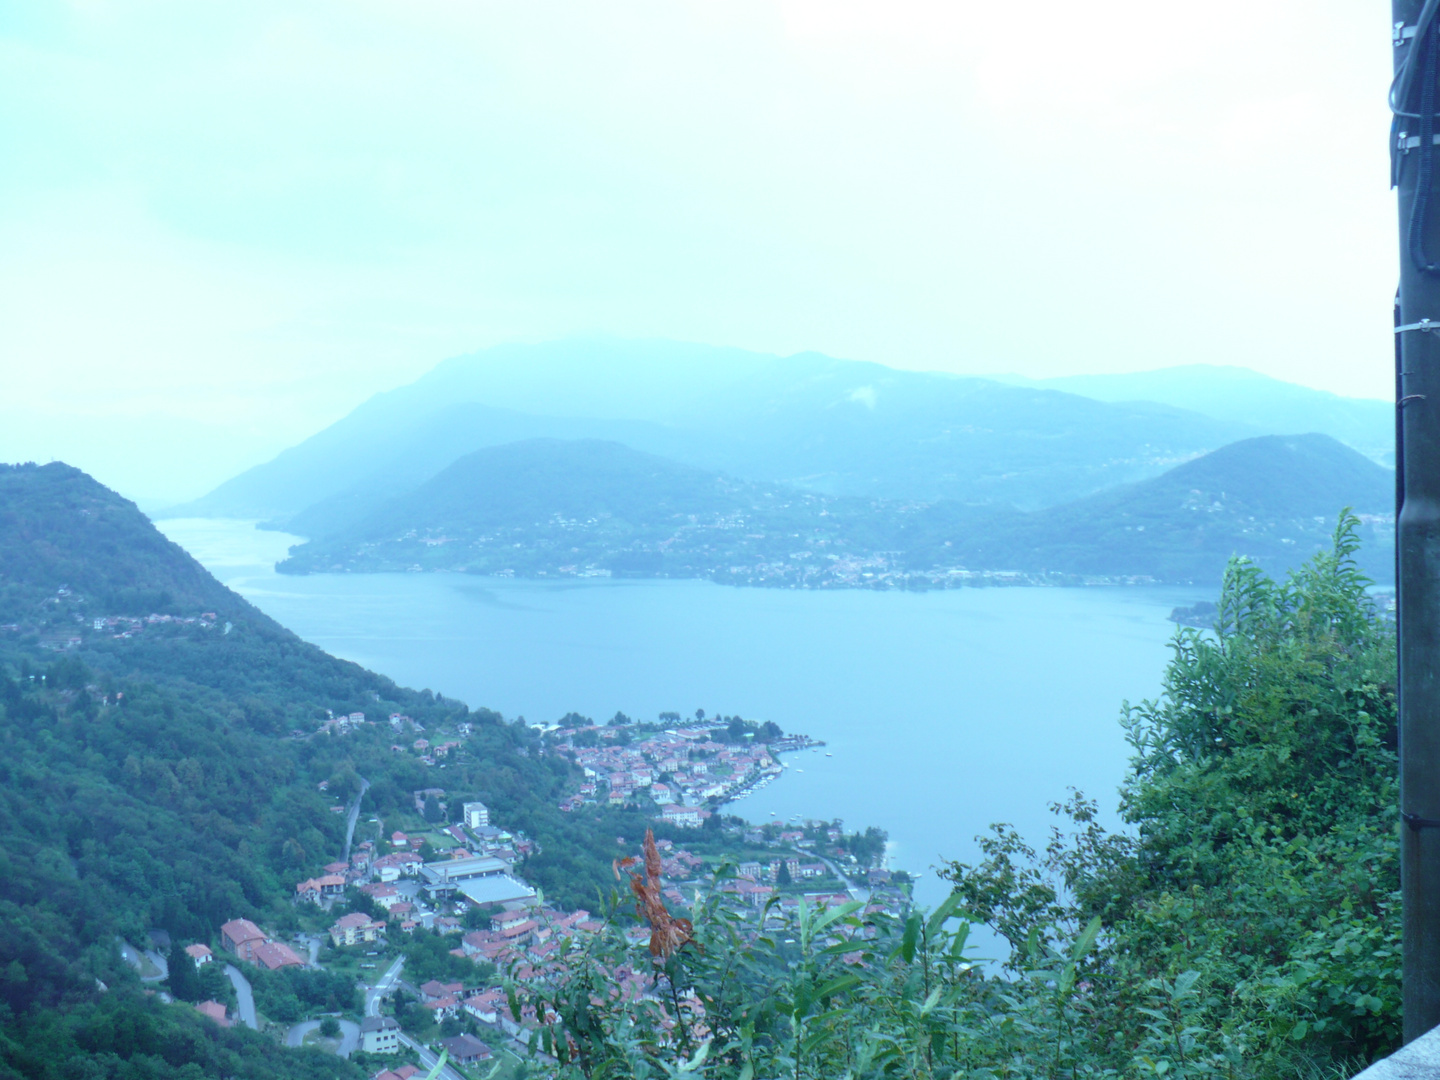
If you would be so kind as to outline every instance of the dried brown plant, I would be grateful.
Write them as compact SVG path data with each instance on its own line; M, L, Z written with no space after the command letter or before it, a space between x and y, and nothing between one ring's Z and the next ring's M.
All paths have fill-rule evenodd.
M652 957L666 960L686 944L693 942L693 924L689 919L673 917L665 905L662 895L661 878L662 861L651 829L647 829L643 849L644 873L628 871L640 861L633 856L614 861L613 867L618 881L621 869L630 872L630 887L637 900L636 914L648 923L651 929L649 948Z

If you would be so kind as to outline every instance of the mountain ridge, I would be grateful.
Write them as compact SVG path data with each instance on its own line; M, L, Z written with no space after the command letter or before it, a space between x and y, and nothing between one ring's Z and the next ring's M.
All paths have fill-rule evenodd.
M613 443L543 439L486 448L460 459L407 495L390 499L362 521L295 548L278 569L288 573L430 569L541 577L614 574L710 578L721 582L792 587L890 586L931 587L989 581L1015 571L1036 583L1093 578L1179 582L1217 580L1230 554L1248 555L1270 570L1297 563L1326 543L1336 514L1346 506L1364 514L1367 566L1380 573L1388 566L1386 513L1394 485L1391 473L1326 435L1265 436L1239 441L1155 477L1031 513L1003 506L975 507L950 500L922 503L828 495L761 481L741 481Z
M1027 508L1050 505L1156 473L1182 460L1255 432L1248 427L1159 403L1110 404L1064 392L1008 386L983 378L958 378L806 353L783 357L667 342L610 342L511 346L447 360L416 382L370 399L346 417L277 457L228 481L203 498L164 514L263 518L287 527L310 507L331 500L358 505L425 480L465 452L526 437L601 437L739 478L787 483L835 495L1012 503ZM522 411L546 405L558 406L553 415ZM667 373L664 385L650 385L656 371ZM594 415L577 415L588 399Z

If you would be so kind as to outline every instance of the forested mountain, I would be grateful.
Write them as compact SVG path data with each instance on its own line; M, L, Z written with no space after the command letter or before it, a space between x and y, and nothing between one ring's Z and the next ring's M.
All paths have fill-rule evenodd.
M608 573L711 578L723 582L822 587L887 584L914 587L964 583L985 572L1019 572L1038 580L1141 577L1170 582L1218 582L1229 556L1240 553L1275 571L1297 564L1328 542L1327 522L1346 505L1363 515L1364 566L1382 581L1388 579L1393 474L1325 435L1247 439L1176 467L1161 476L1030 514L1002 506L972 506L953 500L923 503L822 495L783 485L736 480L605 441L528 440L469 454L406 495L390 498L359 520L317 521L318 540L297 547L280 568L289 572L436 569L537 576Z
M452 460L480 448L531 437L604 438L734 477L783 483L828 494L1045 506L1155 474L1178 462L1257 431L1166 404L1110 404L1070 394L891 368L808 353L785 358L669 342L580 341L500 348L446 361L416 383L376 396L324 431L224 484L197 502L168 513L262 518L313 535L319 517L334 519L337 506L353 521L383 499L433 476ZM324 515L299 517L303 509L333 499Z
M1217 581L1230 555L1243 554L1275 574L1299 563L1327 544L1333 514L1345 506L1362 516L1361 564L1377 581L1392 579L1394 474L1326 435L1312 435L1270 436L1241 441L1174 468L1161 476L1029 515L990 519L983 528L968 527L962 546L965 558L981 565L1005 564L1030 572L1056 569L1083 575L1143 575L1164 581Z
M340 856L344 817L332 812L370 780L364 810L385 814L410 805L413 791L434 782L418 757L392 754L390 725L370 723L341 739L315 733L329 714L369 713L373 720L397 711L434 730L467 723L471 732L447 763L446 784L460 796L482 798L502 820L536 838L542 851L523 867L527 877L562 902L585 903L614 882L606 854L618 835L639 839L647 822L636 811L562 815L555 805L573 766L564 758L539 755L530 729L430 692L411 690L308 645L220 585L128 503L69 466L0 466L0 933L0 1077L358 1077L360 1072L328 1054L289 1052L242 1030L222 1031L185 1006L166 1007L146 995L116 946L159 927L178 940L210 940L221 921L245 916L282 929L294 925L293 885Z

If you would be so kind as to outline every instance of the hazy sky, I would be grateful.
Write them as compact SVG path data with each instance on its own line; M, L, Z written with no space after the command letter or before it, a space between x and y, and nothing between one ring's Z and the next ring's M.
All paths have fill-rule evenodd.
M7 0L0 4L0 460L66 458L136 497L191 496L337 419L370 393L409 381L446 356L491 344L593 333L670 337L784 352L809 349L907 367L1039 375L1134 370L1191 362L1233 363L1349 395L1389 394L1390 300L1396 274L1387 164L1388 7L1349 0L1214 0L1202 6L1119 0L851 1L288 0L217 4L183 0Z

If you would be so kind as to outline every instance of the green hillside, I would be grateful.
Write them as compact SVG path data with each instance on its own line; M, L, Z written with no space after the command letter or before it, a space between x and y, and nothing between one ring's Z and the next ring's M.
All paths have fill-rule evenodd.
M1347 506L1363 517L1361 565L1376 579L1390 580L1392 569L1394 474L1326 435L1270 436L1241 441L1168 471L1162 476L980 529L964 526L963 557L983 563L1006 559L1013 568L1032 572L1054 570L1087 575L1143 575L1164 581L1217 581L1230 555L1245 555L1272 572L1281 572L1328 545L1330 524L1337 509Z
M1247 439L1176 467L1158 477L1029 514L1001 505L970 505L949 499L928 503L826 496L783 485L739 481L604 441L531 440L469 454L405 496L391 498L358 522L317 523L324 539L298 546L280 568L287 572L439 569L542 577L608 573L711 578L732 583L819 587L894 585L914 588L970 582L972 573L1019 572L1036 581L1147 578L1167 582L1218 582L1230 555L1247 555L1274 572L1297 564L1328 543L1327 523L1346 505L1366 516L1360 527L1366 569L1379 580L1389 579L1393 474L1325 435Z
M618 835L638 841L648 823L636 810L564 815L556 806L574 767L566 758L540 755L531 729L428 691L410 690L307 644L219 584L129 504L72 467L0 466L0 566L4 573L0 653L0 1078L25 1077L360 1077L360 1071L327 1054L284 1051L268 1038L217 1028L184 1005L163 1006L120 958L118 940L143 941L148 929L166 930L175 941L212 941L220 922L244 916L283 933L296 927L293 888L341 855L345 817L333 812L370 780L362 810L387 817L413 812L412 791L433 785L435 774L415 755L393 753L390 724L372 722L341 738L316 732L328 715L405 713L438 738L456 732L443 783L461 798L483 798L500 820L534 838L540 848L522 870L559 904L583 905L614 884L608 857Z

